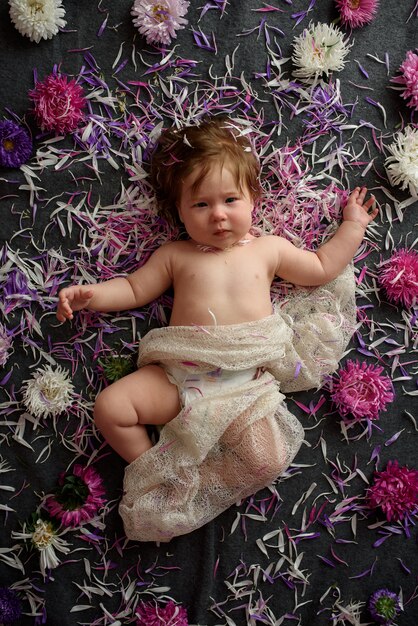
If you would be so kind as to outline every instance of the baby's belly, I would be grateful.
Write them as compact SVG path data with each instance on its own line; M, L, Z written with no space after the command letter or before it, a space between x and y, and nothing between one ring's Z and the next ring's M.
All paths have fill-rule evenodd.
M221 306L219 302L194 303L193 305L187 306L174 305L170 321L170 326L187 326L198 325L202 326L238 324L262 319L272 314L272 306L270 301L256 304L249 302L243 304L230 302Z

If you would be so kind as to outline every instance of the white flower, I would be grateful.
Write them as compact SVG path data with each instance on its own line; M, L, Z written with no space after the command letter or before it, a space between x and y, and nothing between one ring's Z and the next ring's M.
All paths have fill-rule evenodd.
M0 366L4 366L10 356L9 351L12 345L12 341L11 336L9 336L5 327L0 323Z
M176 30L183 28L187 21L183 16L186 14L190 3L188 0L135 0L131 13L133 16L133 22L141 34L146 36L147 43L158 43L169 44L172 38L176 37Z
M385 162L386 171L391 185L400 185L402 190L409 189L410 194L414 197L418 197L418 129L411 126L406 126L403 132L401 131L394 136L395 140L388 148L389 153L392 155L387 158Z
M14 531L12 533L13 538L17 539L30 540L35 547L40 551L40 566L43 576L45 576L46 570L55 568L59 565L60 561L56 554L56 550L66 555L70 550L70 544L64 540L60 538L54 530L51 523L38 518L32 532L24 528L22 532Z
M345 64L344 60L347 55L352 44L344 41L343 34L337 27L323 23L314 24L310 23L307 29L294 39L294 51L292 56L293 64L299 67L293 73L294 76L306 81L310 82L323 74L327 75L333 71L339 71L343 69Z
M11 20L21 35L29 37L30 40L38 43L42 39L49 39L58 33L59 28L63 28L67 23L63 18L65 14L65 10L62 6L62 0L9 0Z
M25 382L23 388L24 389L23 396L24 403L30 413L36 417L49 416L56 416L61 413L71 404L74 388L68 377L68 373L58 366L53 370L49 365L43 369L39 369L30 380Z

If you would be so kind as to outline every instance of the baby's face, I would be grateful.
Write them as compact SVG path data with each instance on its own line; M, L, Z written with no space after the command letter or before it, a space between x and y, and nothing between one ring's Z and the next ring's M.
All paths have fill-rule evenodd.
M197 191L192 191L192 184L199 178L200 172L192 172L184 181L178 209L180 219L183 223L188 234L197 244L224 249L236 243L248 235L251 224L253 203L249 190L245 187L240 190L228 165L224 163L223 167L216 165L210 169Z

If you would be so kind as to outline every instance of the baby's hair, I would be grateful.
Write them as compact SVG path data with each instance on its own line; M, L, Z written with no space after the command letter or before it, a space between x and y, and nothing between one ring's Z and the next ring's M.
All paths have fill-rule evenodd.
M154 187L160 214L171 223L178 223L178 213L177 208L184 180L196 169L199 173L193 185L193 192L196 192L210 169L215 164L222 166L227 163L241 192L247 186L254 202L261 194L259 177L260 165L242 126L225 116L217 116L204 119L195 125L179 128L170 128L163 131L157 143L151 162L151 181Z

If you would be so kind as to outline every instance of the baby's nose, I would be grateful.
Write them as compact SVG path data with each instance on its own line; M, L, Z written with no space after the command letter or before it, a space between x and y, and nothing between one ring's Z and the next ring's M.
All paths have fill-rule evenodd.
M225 208L221 205L220 204L214 206L212 212L212 216L215 221L221 221L226 219L226 215Z

